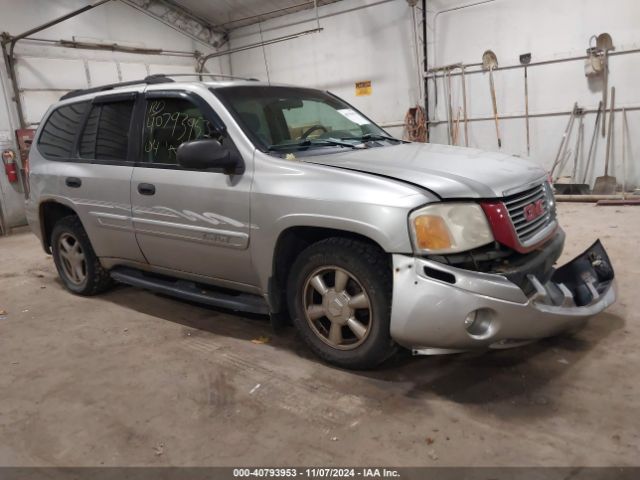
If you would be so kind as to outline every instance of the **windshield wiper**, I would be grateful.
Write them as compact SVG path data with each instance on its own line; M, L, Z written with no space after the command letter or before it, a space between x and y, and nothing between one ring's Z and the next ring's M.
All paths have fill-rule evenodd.
M280 144L270 145L268 148L269 151L278 151L290 149L294 148L303 148L313 146L339 146L348 147L354 149L361 149L362 147L356 144L345 142L335 139L328 139L316 140L306 139L298 142L284 144Z
M340 139L345 140L350 139L359 141L364 142L380 140L385 140L398 142L403 143L408 143L404 141L387 135L379 134L373 134L369 133L363 135L359 137L343 137Z

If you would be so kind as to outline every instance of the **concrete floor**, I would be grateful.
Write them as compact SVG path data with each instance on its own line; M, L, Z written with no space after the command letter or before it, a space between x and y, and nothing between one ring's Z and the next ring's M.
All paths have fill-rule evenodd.
M50 257L43 253L35 237L27 232L0 239L0 308L7 312L0 325L0 465L306 465L568 465L637 465L640 457L640 297L637 293L640 280L640 210L636 207L596 207L592 205L561 204L560 217L569 237L563 261L579 253L599 235L616 266L620 296L617 304L576 335L554 338L511 351L400 359L378 372L341 371L318 362L299 344L293 330L274 338L266 318L235 315L162 297L130 287L121 287L95 298L76 297L63 290ZM252 343L261 336L272 337L267 344Z

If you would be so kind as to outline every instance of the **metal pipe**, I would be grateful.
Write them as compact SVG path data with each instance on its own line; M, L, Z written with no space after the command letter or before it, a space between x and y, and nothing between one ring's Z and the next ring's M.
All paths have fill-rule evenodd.
M0 182L0 236L8 235L8 226L5 220L6 215L4 211L4 195L3 188ZM0 86L2 90L3 96L7 105L10 103L10 97L7 90L4 79L2 75L0 75ZM14 120L11 112L7 112L8 114L8 120L11 131L15 131L14 124Z
M447 119L448 143L450 146L452 143L452 124L453 120L452 103L451 80L451 72L449 69L447 72L446 83L443 79L443 85L445 85L445 91L448 101L446 109Z
M115 43L111 44L91 42L81 42L64 40L60 40L59 43L62 47L71 48L76 48L96 50L102 50L115 51L129 53L134 53L154 55L158 55L162 53L162 49L155 49L135 47L122 46Z
M601 200L623 200L627 198L635 198L631 195L626 195L622 194L618 195L597 195L593 194L579 195L572 194L568 195L555 195L555 200L559 202L597 202Z
M65 48L90 49L117 51L125 53L140 54L173 56L198 58L201 54L197 51L163 50L165 49L150 49L142 47L132 47L116 44L93 42L80 42L73 40L64 40L66 39L55 40L40 38L28 37L22 40L24 42L45 43L51 46Z
M19 88L14 63L7 49L7 44L3 40L0 44L5 65L11 85L13 95L12 98L15 103L19 124L21 128L27 128L19 92Z
M469 146L468 139L468 118L467 101L466 82L465 71L465 67L461 65L462 94L463 98L464 124L465 142L465 146L467 147Z
M398 0L379 0L369 3L349 8L339 11L326 13L319 16L320 21L321 20L340 15L369 8L396 1ZM316 19L302 19L304 20L294 21L290 23L279 25L269 28L263 29L263 33L270 32L268 31L276 30L308 23L313 21ZM242 35L236 35L235 39L253 35L255 33L247 33Z
M63 15L41 25L33 28L16 36L12 36L10 42L12 45L12 49L18 41L31 35L38 32L60 23L108 2L112 0L99 0L94 3L85 6ZM11 49L11 55L13 52Z
M564 58L545 60L536 62L532 62L526 66L530 67L581 60L588 58L587 54L582 56L564 57ZM428 70L425 74L425 77L432 78L444 77L444 74L439 74L435 72L444 70L449 66L439 66ZM607 53L609 57L620 55L631 54L640 52L640 48L624 50ZM521 64L512 64L510 65L497 67L492 70L496 71L516 69L525 67ZM467 71L466 74L472 74L485 73L481 68L478 70ZM465 64L465 67L482 67L482 63L473 63L471 64ZM460 73L454 73L453 76L460 75Z
M481 67L482 63L475 64L475 65L468 64L464 64L461 62L457 62L451 64L432 68L428 72L433 72L440 71L444 72L442 76L446 76L447 71L452 69L473 66L477 65ZM425 75L425 77L430 78L434 78L436 75Z
M19 92L19 87L15 70L15 61L14 52L16 43L22 39L53 26L108 2L112 0L99 0L94 3L82 7L27 31L15 36L11 36L7 33L3 33L1 42L3 57L10 79L19 120L21 128L27 128L27 124L25 119ZM7 45L9 45L9 49L7 52Z
M400 127L404 127L406 125L404 121L400 121L394 121L382 123L378 123L377 125L384 128Z
M529 114L529 118L551 117L558 116L570 115L573 111L560 111L556 112L549 112ZM522 114L516 114L514 115L506 115L498 116L499 120L524 119L526 115ZM491 116L489 117L477 117L468 119L469 122L478 121L493 121L495 117ZM584 114L597 113L598 108L585 109L580 109ZM437 121L430 121L430 125L434 126L447 123L446 119ZM635 111L640 110L640 105L638 106L624 107L626 111ZM614 108L613 111L618 112L622 111L622 107L618 108Z
M5 103L8 107L11 104L12 98L9 91L7 83L5 82L4 75L0 74L0 85ZM7 109L7 116L10 130L15 133L16 128L15 123L15 119L12 113Z
M428 55L427 32L427 0L422 0L422 19L423 23L422 27L423 37L423 71L427 71L428 67ZM426 140L429 141L429 110L428 87L428 79L424 78L423 84L424 98L424 105L426 125Z
M3 211L3 207L2 200L5 197L1 197L2 193L0 191L0 236L4 236L8 234L8 231L5 225L5 223Z
M417 20L416 14L415 12L417 3L411 6L412 20L412 27L414 43L415 64L416 68L418 89L418 104L423 98L423 84L424 80L420 72L420 66L419 49L418 42L419 40L417 26L416 24Z
M260 41L262 45L261 49L264 63L266 76L267 78L267 82L269 85L271 84L270 75L268 64L264 42L264 40L262 30L262 21L258 22L258 23L260 35Z
M197 71L202 73L205 63L210 59L228 55L242 51L282 42L301 37L309 34L321 32L324 28L313 28L315 29L308 30L294 34L288 35L281 37L277 37L273 39L262 42L259 42L221 51L208 54L204 56L200 59Z
M258 19L262 19L275 13L285 12L290 10L294 10L313 5L316 5L316 0L312 0L299 4L285 7L270 11L260 14L248 16L222 23L213 26L219 28L223 28L229 25L242 22L248 20Z
M320 28L319 11L318 4L318 0L314 0L314 4L316 20L316 25L319 30Z

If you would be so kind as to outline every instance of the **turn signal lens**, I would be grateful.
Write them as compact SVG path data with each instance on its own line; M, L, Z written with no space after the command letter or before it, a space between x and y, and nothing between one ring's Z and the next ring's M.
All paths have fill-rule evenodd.
M447 227L442 217L433 215L422 215L415 218L414 222L416 238L416 242L419 249L426 250L435 250L448 249L452 247L452 241Z

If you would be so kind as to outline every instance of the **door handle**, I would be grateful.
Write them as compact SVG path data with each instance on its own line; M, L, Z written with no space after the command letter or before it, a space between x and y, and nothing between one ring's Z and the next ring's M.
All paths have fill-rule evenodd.
M77 188L81 187L82 182L80 178L74 177L67 177L65 180L66 187L67 186L71 188Z
M155 189L155 185L147 183L141 183L139 184L138 185L138 192L143 195L154 195L156 190Z

